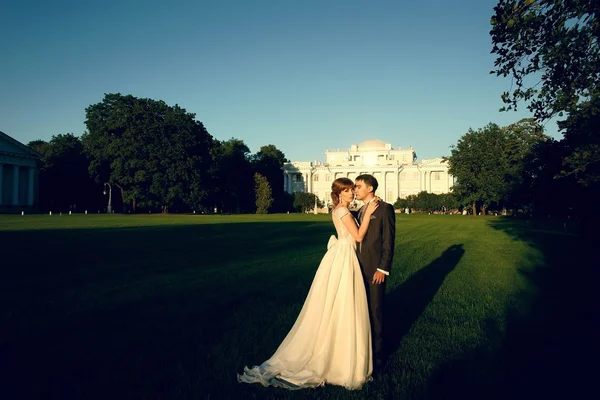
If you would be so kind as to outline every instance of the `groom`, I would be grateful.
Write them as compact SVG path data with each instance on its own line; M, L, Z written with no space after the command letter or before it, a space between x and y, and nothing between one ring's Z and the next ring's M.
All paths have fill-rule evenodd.
M395 236L395 213L392 205L381 201L378 207L371 216L368 230L362 242L358 247L358 257L365 282L369 309L373 342L373 350L374 370L377 371L383 367L383 340L382 336L383 320L383 308L386 278L390 272L394 250ZM355 178L355 198L362 201L366 204L358 212L357 219L361 225L367 204L375 199L375 195L378 185L376 178L368 174L363 174Z

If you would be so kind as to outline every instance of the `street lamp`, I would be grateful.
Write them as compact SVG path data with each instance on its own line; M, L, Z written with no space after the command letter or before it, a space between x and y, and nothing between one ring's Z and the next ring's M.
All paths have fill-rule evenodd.
M105 195L107 194L106 190L106 186L110 187L109 188L108 195L108 200L107 213L111 214L112 212L111 200L112 196L112 188L110 184L106 182L104 184L104 189L103 194Z

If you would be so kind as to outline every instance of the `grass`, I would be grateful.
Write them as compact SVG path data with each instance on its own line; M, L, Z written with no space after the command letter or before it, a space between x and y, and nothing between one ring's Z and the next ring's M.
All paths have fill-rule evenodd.
M598 353L594 286L598 277L592 248L583 245L577 236L547 223L457 216L397 215L396 255L386 294L386 344L392 353L386 370L360 391L349 392L335 386L295 392L236 383L236 371L268 359L291 327L301 307L328 240L334 232L329 215L207 216L34 215L30 216L0 216L0 358L2 398L87 399L153 399L322 398L326 399L517 398L563 395L575 398L593 378L588 364Z

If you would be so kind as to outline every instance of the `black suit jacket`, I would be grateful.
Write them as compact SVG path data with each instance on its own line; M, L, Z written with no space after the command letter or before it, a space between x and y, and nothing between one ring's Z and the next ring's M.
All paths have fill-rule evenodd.
M358 258L366 278L370 280L378 269L390 272L394 253L395 235L395 224L396 216L392 205L381 201L379 206L372 215L367 232L360 246L360 250L358 253Z

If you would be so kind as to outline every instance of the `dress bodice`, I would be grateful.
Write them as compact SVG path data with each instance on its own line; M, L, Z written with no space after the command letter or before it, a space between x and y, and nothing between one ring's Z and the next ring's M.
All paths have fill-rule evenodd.
M346 207L338 207L333 211L332 215L334 226L335 226L338 240L346 240L354 242L354 240L348 231L342 220L343 217L350 218L356 223L356 222L353 216ZM349 216L345 216L349 214Z

